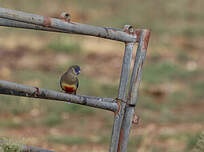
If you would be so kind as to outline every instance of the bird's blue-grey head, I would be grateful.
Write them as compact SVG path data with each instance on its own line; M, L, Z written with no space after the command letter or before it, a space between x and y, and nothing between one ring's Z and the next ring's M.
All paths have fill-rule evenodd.
M74 70L74 71L78 76L80 73L80 67L77 65L73 65L75 66L72 66Z

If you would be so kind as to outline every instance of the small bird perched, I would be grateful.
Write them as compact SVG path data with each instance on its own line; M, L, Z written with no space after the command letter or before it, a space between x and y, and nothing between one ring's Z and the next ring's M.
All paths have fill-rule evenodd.
M80 67L77 65L72 65L74 66L70 66L67 71L67 72L64 73L61 77L60 81L60 85L62 89L63 90L67 93L72 94L76 94L77 89L79 85L79 81L77 77L80 73Z

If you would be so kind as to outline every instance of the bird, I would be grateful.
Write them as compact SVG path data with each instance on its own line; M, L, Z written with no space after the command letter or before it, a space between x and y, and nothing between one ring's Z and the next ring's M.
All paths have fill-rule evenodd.
M67 93L76 95L76 91L77 91L79 85L79 81L77 77L80 73L80 66L76 65L71 65L73 66L70 66L66 72L62 75L60 79L60 83L61 89L65 91Z

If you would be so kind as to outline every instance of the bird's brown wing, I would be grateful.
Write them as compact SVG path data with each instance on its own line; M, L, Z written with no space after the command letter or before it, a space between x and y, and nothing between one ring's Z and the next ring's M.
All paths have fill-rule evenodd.
M62 82L64 78L64 75L66 74L63 74L60 79L60 85L61 89L65 91L65 90L62 86Z

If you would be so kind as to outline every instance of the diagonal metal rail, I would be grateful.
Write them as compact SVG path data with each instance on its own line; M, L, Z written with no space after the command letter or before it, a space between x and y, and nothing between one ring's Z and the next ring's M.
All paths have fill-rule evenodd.
M12 95L19 96L29 97L36 98L53 100L62 101L66 101L64 102L79 104L97 108L100 108L106 110L113 111L113 112L117 111L118 107L117 103L113 103L114 99L107 98L103 98L86 96L75 95L59 92L41 88L36 87L32 87L19 84L11 82L0 80L0 94Z

